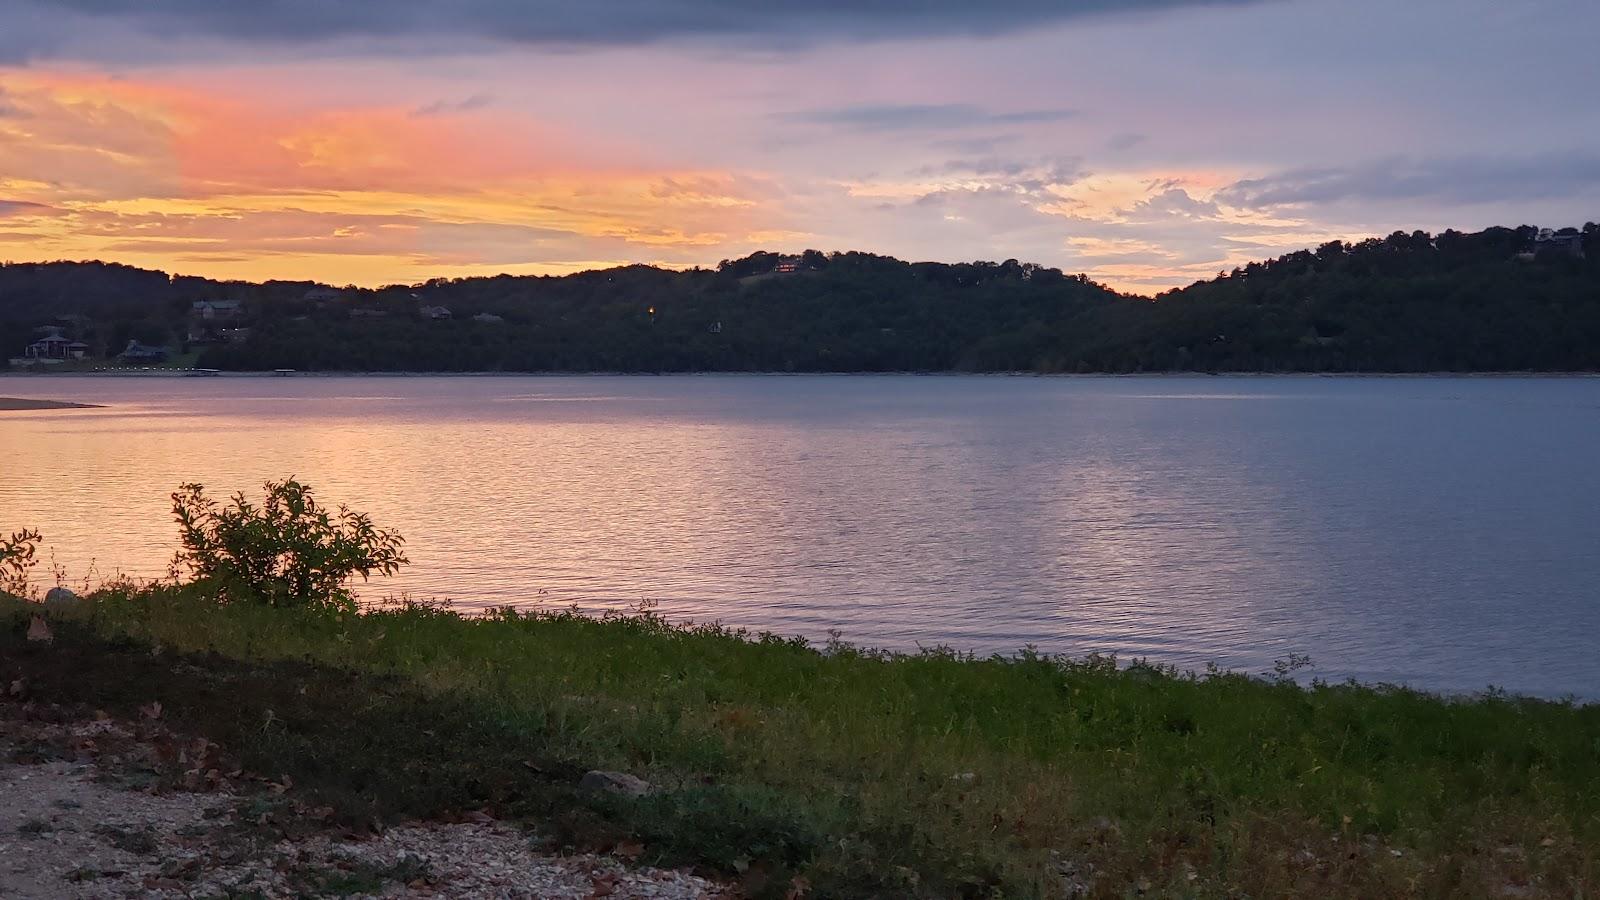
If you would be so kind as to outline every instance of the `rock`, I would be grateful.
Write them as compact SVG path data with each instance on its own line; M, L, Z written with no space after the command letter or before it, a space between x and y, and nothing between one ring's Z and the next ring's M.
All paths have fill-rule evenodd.
M651 792L652 786L642 779L627 773L593 770L586 773L580 781L580 788L590 790L610 792L632 797L641 797Z
M58 586L50 589L46 594L44 601L47 606L59 607L76 605L81 599L76 593L67 588Z
M53 641L53 633L42 616L34 615L31 620L25 636L29 642L49 643Z
M977 777L976 773L970 772L961 772L951 776L950 781L961 783L972 783L976 781Z

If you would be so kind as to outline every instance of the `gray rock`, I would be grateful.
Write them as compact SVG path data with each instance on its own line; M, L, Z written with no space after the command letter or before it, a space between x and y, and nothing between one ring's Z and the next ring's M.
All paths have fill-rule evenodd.
M584 789L609 792L632 797L641 797L651 792L652 787L647 781L626 773L594 770L586 773L581 780L579 786Z
M45 596L44 601L47 606L69 606L76 605L81 599L76 593L67 588L58 586L50 589Z

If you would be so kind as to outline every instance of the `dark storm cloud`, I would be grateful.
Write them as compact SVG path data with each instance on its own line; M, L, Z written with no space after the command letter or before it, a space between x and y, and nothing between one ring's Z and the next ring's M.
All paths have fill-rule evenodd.
M982 126L1052 122L1075 116L1075 111L1064 109L1043 109L1006 112L995 112L970 104L869 104L822 108L780 116L793 121L812 124L836 126L849 130L878 132L908 130L940 130Z
M1290 170L1262 178L1239 181L1220 191L1216 198L1227 205L1261 209L1266 208L1328 205L1349 201L1365 202L1435 200L1458 204L1490 203L1563 197L1600 187L1600 154L1587 152L1508 158L1467 157L1414 160L1391 159L1350 166Z
M402 39L410 43L463 38L543 44L607 45L643 43L674 38L729 37L768 47L835 41L950 35L995 35L1087 17L1149 13L1188 7L1243 5L1274 0L994 0L988 4L961 0L812 0L808 2L754 3L743 0L527 0L263 0L242 3L205 0L0 0L0 59L60 54L93 55L97 49L115 55L121 48L102 43L108 34L123 28L167 38L175 36L210 37L255 44Z

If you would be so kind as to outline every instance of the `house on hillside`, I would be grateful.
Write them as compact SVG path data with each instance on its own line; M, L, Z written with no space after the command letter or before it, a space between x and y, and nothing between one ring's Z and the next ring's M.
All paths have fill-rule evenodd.
M441 306L433 306L425 305L419 308L419 314L424 318L435 321L452 320L452 314L448 308Z
M130 339L126 348L119 355L119 359L125 362L158 362L165 361L167 357L167 350L163 347L150 346L142 344L135 339Z
M1554 232L1549 229L1542 229L1535 239L1533 251L1536 255L1563 255L1580 259L1585 258L1584 235L1575 229L1564 229L1559 232Z
M320 285L307 290L303 296L304 301L322 303L338 300L343 294L337 289Z
M472 320L476 322L490 324L500 324L504 322L503 317L490 313L484 312L473 315Z
M195 301L192 305L192 313L204 321L237 319L243 312L242 302L235 300L211 300L207 301Z
M772 271L777 274L794 274L802 271L802 261L800 257L781 257L774 267Z
M71 340L56 331L30 344L25 349L25 358L40 361L62 361L72 359L83 359L90 349L86 343Z

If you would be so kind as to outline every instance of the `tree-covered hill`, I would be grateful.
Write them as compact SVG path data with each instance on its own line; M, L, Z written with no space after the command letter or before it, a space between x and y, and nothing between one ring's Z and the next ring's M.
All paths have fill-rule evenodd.
M130 341L161 346L207 367L230 369L473 371L1403 371L1600 370L1600 226L1550 233L1531 228L1395 235L1351 244L1337 242L1246 267L1153 299L1119 295L1082 277L1018 262L914 263L863 253L756 254L709 269L678 272L635 266L563 276L438 279L420 285L335 289L306 282L219 282L102 263L11 264L0 268L0 355L18 356L43 334L57 333L87 345L86 360L58 366L108 365ZM210 309L195 307L205 301L238 301Z
M1536 228L1493 228L1477 233L1402 233L1352 244L1337 242L1237 269L1225 276L1157 297L1144 322L1107 350L1106 364L1126 359L1150 369L1344 371L1571 371L1600 369L1600 226L1592 225L1543 235Z

